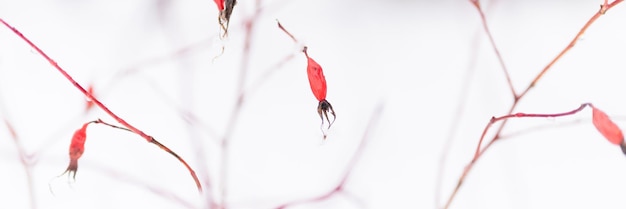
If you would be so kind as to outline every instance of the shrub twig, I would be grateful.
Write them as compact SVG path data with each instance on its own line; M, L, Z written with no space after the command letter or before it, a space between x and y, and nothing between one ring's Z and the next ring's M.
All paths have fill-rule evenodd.
M510 116L513 112L521 100L537 83L553 65L569 51L571 50L579 39L596 20L610 9L624 1L622 0L615 0L609 4L607 0L605 0L600 9L589 19L565 48L542 69L522 92L514 96L514 101L504 118L496 120L497 121L502 120L502 122L495 132L494 136L489 141L483 148L482 144L487 134L494 122L494 118L492 118L481 135L474 155L471 161L466 165L453 190L443 208L449 208L465 179L477 161L479 160L483 153L487 151L492 144L500 139L500 135L504 128L508 120L507 119L514 116ZM477 0L469 0L475 6L479 4Z
M101 109L113 118L119 123L130 130L134 133L140 136L150 143L154 144L161 149L167 152L173 156L187 168L196 184L198 191L202 192L202 186L195 172L184 159L177 154L166 146L159 142L153 137L147 134L135 127L130 124L114 113L107 107L84 88L77 82L51 58L37 46L27 38L19 31L15 28L0 18L0 22L12 31L29 45L42 56L55 68L73 85L91 101Z

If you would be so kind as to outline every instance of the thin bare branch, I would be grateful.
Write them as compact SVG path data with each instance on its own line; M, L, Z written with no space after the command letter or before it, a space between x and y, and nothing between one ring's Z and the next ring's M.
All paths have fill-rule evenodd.
M578 113L586 107L592 105L589 103L583 103L577 108L573 110L565 112L559 113L546 114L540 113L522 113L508 114L503 116L497 117L492 117L488 124L485 127L481 136L480 141L482 142L486 135L492 125L500 121L506 122L510 118L519 118L536 117L547 118L560 117L572 115ZM465 168L459 179L453 192L447 202L444 208L449 208L450 204L460 188L466 177L477 161L488 149L498 138L495 138L488 143L483 149L478 149L474 156L472 160ZM497 133L499 134L502 130L500 128Z
M280 205L275 208L278 209L284 209L296 205L314 202L318 202L326 200L337 194L345 193L345 186L347 181L350 176L356 165L362 157L362 156L367 144L371 139L372 131L376 129L380 120L384 107L381 103L375 109L364 131L359 145L349 162L346 166L343 174L338 184L331 189L330 191L315 197L286 203Z
M518 100L522 97L527 94L529 90L533 88L536 84L551 67L564 55L575 46L575 45L580 38L587 30L597 19L603 15L610 9L624 1L622 0L616 0L608 4L606 0L605 3L601 6L600 10L593 15L585 24L579 31L576 35L564 49L547 65L543 69L533 80L527 88L520 94L516 100Z
M122 125L143 138L149 142L156 145L160 148L171 154L175 157L187 168L196 184L198 191L202 192L202 186L194 170L188 165L186 161L164 145L155 140L153 137L147 134L133 126L114 113L110 110L101 102L91 94L77 82L51 58L37 46L27 38L19 31L15 28L0 18L0 22L4 25L11 30L35 50L42 56L68 80L73 85L91 101L92 101L100 108Z
M484 30L488 37L494 51L502 69L505 75L506 80L512 95L515 100L517 100L517 94L512 83L512 81L508 70L506 66L502 56L495 42L491 32L488 26L486 18L484 13L480 5L479 1L471 1L471 2L479 12Z
M622 0L616 0L608 4L606 0L598 12L597 12L589 19L572 40L569 45L564 48L541 72L537 74L533 80L526 89L517 95L507 114L510 115L515 109L519 102L536 84L551 67L565 54L571 49L572 49L577 41L596 20L610 9L624 1ZM481 148L482 142L485 137L487 130L493 123L489 123L483 132L480 138L476 149L477 151L469 164L465 168L458 180L456 186L447 201L444 207L447 209L451 204L467 175L475 163L483 153L487 151L492 144L497 141L508 120L503 120L503 121L487 145ZM479 4L478 0L469 0L475 5Z

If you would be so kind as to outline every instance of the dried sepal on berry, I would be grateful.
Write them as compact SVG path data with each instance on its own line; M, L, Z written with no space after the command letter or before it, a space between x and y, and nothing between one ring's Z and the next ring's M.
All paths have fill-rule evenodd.
M321 116L323 115L329 123L328 128L329 130L336 118L336 115L334 110L331 104L326 100L323 100L319 102L317 110L320 117L322 121L322 126L324 123L324 118ZM331 113L333 117L333 121L331 122L329 119L328 115L329 111Z
M624 149L623 145L624 139L623 133L619 127L609 118L607 114L600 110L595 107L592 107L592 120L594 125L599 132L611 143L617 145L622 145L622 149Z
M236 5L237 1L235 0L214 0L218 7L219 12L218 21L221 27L224 31L223 37L227 36L230 19L231 16L235 5Z

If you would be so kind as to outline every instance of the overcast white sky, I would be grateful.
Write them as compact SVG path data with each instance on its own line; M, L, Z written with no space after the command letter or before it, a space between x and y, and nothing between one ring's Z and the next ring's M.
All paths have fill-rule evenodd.
M90 126L75 182L68 183L66 176L56 178L69 164L67 151L72 133L85 122L99 118L109 122L115 121L99 109L84 113L84 96L11 31L0 27L0 116L13 126L29 159L33 182L30 189L16 144L5 126L0 127L0 202L3 208L206 208L207 194L220 197L220 140L226 131L236 100L237 84L243 64L247 62L245 101L231 135L226 188L229 208L272 208L291 201L315 197L335 187L362 138L377 105L382 107L381 115L369 131L369 139L345 186L345 192L325 201L293 208L435 208L437 177L442 178L441 201L445 200L471 157L484 127L491 117L505 114L513 101L501 69L480 22L476 9L466 1L376 0L262 1L262 13L254 18L249 61L243 59L244 24L255 11L254 1L240 1L233 12L228 39L218 39L217 9L213 1L145 0L141 1L43 0L0 1L0 17L21 31L69 72L82 85L94 84L96 96L115 113L176 151L196 170L202 182L210 182L209 192L199 196L188 172L174 158L134 134L96 125ZM590 122L591 111L587 109L574 116L548 119L511 119L502 133L509 138L493 145L468 176L450 208L623 208L626 180L626 156L597 133ZM626 100L623 95L626 46L626 5L618 5L595 23L571 51L556 64L519 104L516 112L552 113L569 111L588 101L615 118L618 125L626 126ZM515 90L521 92L541 69L564 48L603 1L481 1L498 47L510 72ZM291 40L276 27L276 18L309 48L309 55L323 67L328 84L328 99L338 115L326 141L322 141L315 101L306 77L306 59ZM452 139L442 177L438 173L445 140ZM275 67L290 55L296 56Z

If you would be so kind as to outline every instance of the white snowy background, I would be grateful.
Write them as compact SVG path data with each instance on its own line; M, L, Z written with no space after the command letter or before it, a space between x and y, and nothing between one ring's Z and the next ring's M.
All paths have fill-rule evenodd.
M492 116L505 115L513 101L504 76L482 26L479 14L469 1L377 0L316 1L261 0L261 13L255 16L255 1L240 0L233 13L228 37L220 40L216 6L212 0L147 0L125 1L67 0L0 1L0 16L37 44L83 86L94 85L95 96L122 118L170 147L190 163L204 183L211 183L200 195L188 172L176 159L134 134L91 124L75 181L60 175L69 164L68 147L73 132L85 122L99 118L112 123L116 122L97 107L85 113L85 97L45 60L8 29L0 26L0 117L12 125L18 137L16 142L4 124L0 129L0 208L208 208L207 196L221 202L221 150L219 145L235 107L240 71L247 64L244 102L230 138L226 184L228 208L275 208L281 204L322 195L337 186L377 107L382 107L379 120L374 121L362 153L341 192L324 201L298 205L292 208L435 208L448 198L465 165L470 161L483 128ZM594 130L589 109L569 117L546 119L511 119L502 134L507 137L489 149L472 170L450 208L624 208L626 177L626 156ZM553 113L569 111L588 101L612 116L620 126L626 127L625 61L626 47L626 5L618 5L597 21L569 53L553 66L517 107L516 112ZM601 0L570 1L481 1L493 36L509 70L516 91L521 92L541 69L563 49L591 16L600 9ZM306 78L306 58L298 51L301 45L295 44L276 26L276 18L309 49L309 54L323 67L328 84L328 98L338 115L326 141L322 139L316 101ZM252 20L250 59L242 57L246 32L243 23ZM449 138L451 146L442 162L444 144ZM31 173L32 183L28 183L27 172ZM20 146L26 155L20 159ZM275 67L289 56L293 58Z

